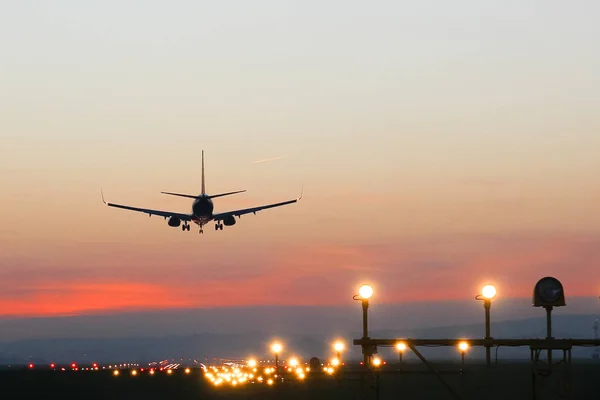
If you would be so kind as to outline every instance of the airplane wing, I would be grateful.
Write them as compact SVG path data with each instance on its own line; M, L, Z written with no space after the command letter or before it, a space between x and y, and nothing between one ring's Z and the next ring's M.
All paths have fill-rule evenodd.
M135 207L130 206L111 203L106 202L102 193L102 200L107 206L129 210L135 211L147 214L150 216L155 215L161 216L165 218L176 217L184 221L190 221L193 215L179 213L175 212L155 210Z
M227 217L231 216L235 216L240 217L241 215L253 213L256 214L256 212L266 209L278 207L298 202L302 197L302 192L299 198L282 202L244 209L230 211L222 213L214 214L213 216L213 220L218 221L222 220Z

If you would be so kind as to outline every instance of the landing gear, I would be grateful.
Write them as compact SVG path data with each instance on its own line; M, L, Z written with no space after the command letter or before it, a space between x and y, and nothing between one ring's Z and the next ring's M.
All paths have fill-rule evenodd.
M216 223L215 226L215 230L223 230L223 224Z
M199 232L199 234L203 234L203 229L204 228L200 227Z
M182 231L187 231L185 230L189 231L190 229L190 225L186 223L187 224L183 224L182 227Z

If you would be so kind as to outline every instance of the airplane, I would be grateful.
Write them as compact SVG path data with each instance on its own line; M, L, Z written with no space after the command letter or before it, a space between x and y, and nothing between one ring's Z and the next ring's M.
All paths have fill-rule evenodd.
M193 222L199 226L199 233L203 234L203 226L215 220L215 230L223 230L223 226L230 226L235 225L236 221L235 217L241 218L242 215L253 213L266 209L273 208L295 203L302 198L303 188L299 198L261 206L213 214L214 207L212 199L244 192L247 190L241 190L211 195L207 194L205 188L204 157L204 151L202 151L201 190L201 194L195 195L167 192L160 192L163 194L194 199L192 206L192 213L190 214L141 208L111 203L105 201L103 192L101 189L102 200L107 206L140 212L150 216L155 215L161 216L168 220L168 225L172 227L182 227L182 231L190 231L190 222Z

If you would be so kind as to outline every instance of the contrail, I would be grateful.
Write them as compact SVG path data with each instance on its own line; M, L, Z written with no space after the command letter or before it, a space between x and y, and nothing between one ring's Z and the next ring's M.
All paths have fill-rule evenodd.
M273 161L285 158L285 156L280 156L278 157L270 158L254 161L252 162L255 163L253 164L266 162Z

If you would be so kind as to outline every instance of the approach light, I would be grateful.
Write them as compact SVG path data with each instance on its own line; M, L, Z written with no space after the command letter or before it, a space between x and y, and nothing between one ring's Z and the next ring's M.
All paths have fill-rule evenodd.
M340 341L338 341L334 343L334 350L339 353L343 351L345 346L344 347L344 343Z
M282 350L282 345L278 343L274 343L271 347L271 349L274 353L279 354Z
M380 358L376 357L374 359L373 357L372 363L375 367L379 367L380 366L382 362Z
M398 342L395 347L397 351L402 352L404 352L406 350L407 346L404 342Z
M359 295L361 298L366 300L371 298L373 295L373 289L370 285L366 284L364 285L362 285L359 289Z
M113 373L114 376L118 376L120 372L118 371L120 370L114 370Z
M481 293L484 298L488 300L489 300L493 299L497 295L497 291L494 285L488 284L483 287Z
M469 346L468 342L464 341L461 341L458 345L459 350L464 353L465 352L468 350Z
M340 365L340 360L336 358L332 360L331 363L332 365L336 367Z
M293 358L289 360L289 365L292 367L296 367L299 363L299 361L295 358Z

